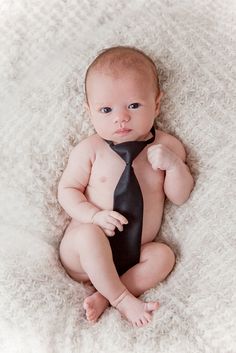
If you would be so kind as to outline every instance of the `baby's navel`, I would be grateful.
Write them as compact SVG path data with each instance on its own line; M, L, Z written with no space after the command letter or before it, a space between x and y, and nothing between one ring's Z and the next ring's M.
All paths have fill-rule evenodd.
M104 183L105 181L106 183L107 177L103 176L101 177L100 178L100 182Z

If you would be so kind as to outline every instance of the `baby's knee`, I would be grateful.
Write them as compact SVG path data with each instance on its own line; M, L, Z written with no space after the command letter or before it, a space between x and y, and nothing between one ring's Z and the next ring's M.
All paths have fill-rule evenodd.
M160 243L159 246L159 252L163 265L163 267L165 267L168 273L172 270L175 264L176 258L174 251L167 245L163 243Z
M143 254L144 260L149 258L151 260L153 268L153 272L157 270L166 274L170 273L173 268L175 264L175 255L172 249L167 245L163 243L154 242L147 244L147 245L144 249Z
M84 244L94 244L107 241L107 238L104 232L98 225L87 223L88 224L84 223L86 224L81 224L79 228L77 233L77 237L81 245Z
M82 258L81 252L85 254L91 254L92 257L96 258L99 256L110 256L112 259L112 254L110 246L109 241L103 230L98 226L93 224L83 224L80 229L80 245L78 246L80 253L80 257Z
M92 224L80 224L79 226L65 233L65 234L61 242L60 249L61 251L61 248L67 248L74 249L75 253L79 249L83 248L85 246L89 246L102 239L106 238L105 234L99 226Z
M97 234L104 234L104 233L100 227L98 225L90 223L83 223L85 224L80 224L78 231L81 232L79 233L85 235L90 236L95 236Z

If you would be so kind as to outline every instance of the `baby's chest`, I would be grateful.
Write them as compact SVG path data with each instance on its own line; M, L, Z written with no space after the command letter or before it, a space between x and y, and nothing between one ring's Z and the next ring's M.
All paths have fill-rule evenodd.
M102 156L98 155L95 160L91 169L91 171L88 185L91 187L96 188L109 189L114 189L118 182L120 177L123 172L125 166L123 162L119 157L117 158L110 158L106 156Z
M89 182L89 186L93 188L101 188L107 190L114 190L121 176L125 169L126 165L124 161L118 156L111 158L103 158L106 156L98 156L94 162L91 171ZM158 172L154 171L148 161L143 159L141 160L136 160L133 164L133 169L137 179L144 194L145 193L154 192L159 190L163 183L163 172Z

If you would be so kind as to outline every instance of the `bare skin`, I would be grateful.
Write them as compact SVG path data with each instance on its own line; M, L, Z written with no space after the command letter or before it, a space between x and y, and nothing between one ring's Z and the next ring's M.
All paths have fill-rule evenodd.
M140 262L120 277L119 281L117 273L111 275L112 259L109 253L110 249L102 248L103 256L107 261L106 268L109 268L109 274L112 278L111 282L118 281L116 294L110 296L98 289L99 287L100 276L96 274L97 279L93 280L86 270L81 254L86 239L88 248L84 253L90 252L90 260L99 258L97 254L93 253L94 241L89 242L86 233L93 232L97 241L99 232L103 234L103 240L108 247L107 237L101 228L90 227L81 223L80 221L73 219L67 229L61 244L60 251L61 260L69 275L77 281L86 281L90 280L98 291L85 299L84 303L87 319L94 323L109 305L114 303L119 296L127 289L126 296L115 307L134 325L139 327L149 323L152 314L159 306L159 302L144 303L137 297L166 278L174 266L175 258L173 251L166 245L153 242L160 227L163 211L165 197L164 190L164 171L154 171L147 158L147 148L145 148L134 162L133 166L141 187L144 199L144 208L142 242ZM116 157L107 144L97 135L93 135L89 139L90 146L95 146L92 153L93 167L85 193L86 199L97 208L103 210L112 210L113 195L114 189L124 167L123 161ZM183 150L177 139L157 129L156 140L152 145L158 142L178 152L180 157L184 158ZM99 266L96 259L95 267ZM78 159L81 152L79 150ZM73 165L74 157L71 162Z
M164 280L173 268L176 256L168 246L154 241L161 224L165 197L177 205L184 203L188 198L193 187L193 179L185 162L185 151L183 145L174 137L157 129L155 141L144 149L133 162L133 167L143 195L144 206L140 261L120 277L116 271L108 238L114 236L116 228L121 232L129 221L120 213L113 211L113 197L115 188L126 164L108 145L103 139L112 140L115 144L127 141L145 140L151 137L150 131L156 117L159 113L162 94L154 88L152 71L146 69L146 63L141 71L132 68L121 70L121 75L112 75L110 71L95 70L90 73L87 79L87 91L88 97L87 108L97 134L91 136L79 143L71 152L67 166L59 183L58 192L58 199L63 208L73 219L66 230L60 246L60 259L68 274L77 281L91 281L96 291L83 302L87 318L91 323L97 320L110 303L133 325L139 327L146 325L159 306L158 301L145 303L137 297Z

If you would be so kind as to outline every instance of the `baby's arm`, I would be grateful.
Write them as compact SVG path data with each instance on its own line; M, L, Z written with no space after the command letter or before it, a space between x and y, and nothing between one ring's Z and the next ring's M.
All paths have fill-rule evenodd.
M88 183L91 169L93 161L95 158L95 153L91 147L88 139L81 142L71 151L68 162L67 166L63 173L58 186L58 200L61 205L64 209L71 217L80 222L87 223L91 223L94 216L99 210L96 206L87 201L84 192Z
M181 142L175 138L171 139L169 147L173 153L175 153L178 158L176 160L173 164L173 167L166 171L166 174L164 184L164 189L165 193L169 200L176 204L176 205L180 205L187 201L194 186L194 181L189 169L186 163L185 164L186 158L186 153L184 148Z
M148 151L148 157L151 164L154 170L160 169L166 172L164 184L164 191L169 200L178 205L183 204L189 197L194 185L194 181L189 169L185 162L186 158L186 153L184 148L181 142L173 136L166 134L165 143L151 146Z
M84 193L89 181L92 165L95 159L95 148L92 147L91 138L87 138L78 144L72 151L69 157L69 160L66 168L62 175L61 179L58 186L58 200L61 205L68 214L70 216L74 219L82 223L93 223L100 226L108 236L114 236L116 226L121 232L123 229L123 224L129 223L124 216L117 212L112 210L102 210L88 201Z

